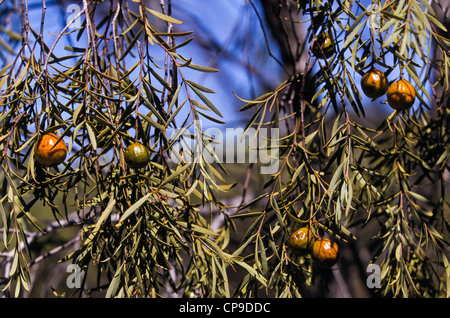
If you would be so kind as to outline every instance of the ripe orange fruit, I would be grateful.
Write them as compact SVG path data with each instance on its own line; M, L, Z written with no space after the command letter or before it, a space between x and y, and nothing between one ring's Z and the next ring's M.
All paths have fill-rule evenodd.
M382 71L372 68L362 77L361 82L361 87L365 95L373 99L380 97L386 93L388 89L389 85L388 81L385 75Z
M302 227L294 232L290 237L288 243L288 244L292 249L305 252L311 250L314 244L315 239L314 235L309 227Z
M40 137L36 143L34 148L36 161L43 166L48 167L55 166L61 164L65 160L67 153L67 147L63 140L58 142L59 137L53 133L49 133Z
M414 103L416 94L414 88L411 83L404 79L401 79L396 82L392 83L388 89L387 94L387 98L389 105L393 108L397 110L406 110L410 108Z
M332 56L335 52L335 44L331 34L328 33L323 31L318 35L313 44L312 51L314 55L320 58L328 58Z
M313 258L319 266L325 268L329 268L338 262L339 250L337 243L329 239L325 238L321 238L316 240L313 247L312 254Z
M130 167L135 168L142 168L146 166L150 161L150 153L147 147L141 143L139 142L135 142L128 146L125 151L124 157L126 162Z

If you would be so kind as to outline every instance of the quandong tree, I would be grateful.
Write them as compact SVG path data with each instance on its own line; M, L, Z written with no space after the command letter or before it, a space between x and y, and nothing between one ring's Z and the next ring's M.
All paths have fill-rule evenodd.
M379 288L374 292L380 295L402 297L422 296L449 297L448 229L449 211L448 190L449 170L448 55L447 27L427 1L297 1L297 15L287 14L278 9L278 28L288 37L290 28L282 25L305 23L305 41L288 45L288 79L275 89L253 100L247 100L241 111L255 110L248 125L281 127L285 133L280 141L280 168L265 184L266 190L241 209L245 210L260 202L262 209L245 238L245 242L254 246L253 263L269 280L269 284L279 296L304 295L317 277L327 277L314 263L314 257L297 256L283 242L299 228L309 227L316 239L327 238L357 255L362 247L358 240L367 229L371 235L370 240L362 240L372 254L368 262L379 266ZM378 121L365 120L369 107L381 110L384 105L391 109L386 117ZM434 7L445 12L438 2Z
M222 115L206 96L211 90L189 79L187 70L216 73L216 69L199 65L177 52L192 41L191 32L177 32L173 26L183 23L171 16L171 2L154 5L142 2L110 1L108 10L94 2L83 1L79 11L56 36L46 34L43 29L49 19L43 6L41 29L33 29L28 18L28 3L12 3L11 15L18 14L23 24L21 33L7 32L7 36L20 38L21 47L12 59L8 58L1 72L1 132L2 164L1 181L2 249L6 262L2 289L17 297L32 288L31 267L40 259L32 253L29 245L56 229L74 229L65 233L66 241L56 248L69 251L61 261L76 263L86 275L77 291L82 295L104 290L107 297L159 296L165 293L182 293L188 289L196 289L209 296L230 296L225 268L230 265L248 267L242 260L232 257L224 251L227 241L226 231L213 231L201 208L207 211L210 204L220 214L222 207L217 195L227 187L221 183L217 168L202 160L204 152L197 157L195 162L187 162L172 147L183 138L193 138L203 143L209 139L202 133L201 118L217 120ZM67 156L63 162L54 160L50 153L56 149L54 145L32 146L55 131L55 143L67 144ZM52 223L35 214L36 206L44 206L53 216ZM83 46L71 46L62 40L67 36L82 40ZM85 283L90 271L98 274L93 287ZM192 136L172 130L194 127ZM78 21L82 21L78 27L72 27ZM175 164L172 156L179 156Z
M183 15L175 16L172 9L178 1L108 1L103 2L77 1L78 9L55 35L44 31L52 21L44 0L40 6L41 23L31 23L29 1L2 3L0 94L0 161L0 207L2 238L0 258L2 293L16 297L33 294L37 266L48 259L55 267L74 263L83 271L81 285L71 290L49 286L57 296L158 297L179 296L222 297L301 297L311 295L313 288L344 276L347 262L356 262L363 272L370 263L380 266L379 286L370 292L384 296L449 296L450 272L448 261L449 179L448 36L443 4L419 0L325 1L249 1L245 3L263 31L261 41L284 71L284 81L252 100L236 95L243 115L249 114L245 130L259 133L270 127L279 133L265 137L269 154L278 161L277 170L269 175L259 176L258 163L249 165L245 176L229 181L237 165L223 164L214 149L217 142L203 127L204 120L223 127L227 120L221 107L215 105L209 96L215 91L194 80L194 72L212 74L219 70L184 54L202 35L183 28ZM230 194L243 199L237 207L227 204ZM274 57L272 38L280 48L281 58ZM298 229L306 229L306 242L293 242L304 239ZM388 109L385 117L373 116ZM62 149L65 156L51 155ZM262 184L249 181L261 177ZM13 21L21 21L19 30Z

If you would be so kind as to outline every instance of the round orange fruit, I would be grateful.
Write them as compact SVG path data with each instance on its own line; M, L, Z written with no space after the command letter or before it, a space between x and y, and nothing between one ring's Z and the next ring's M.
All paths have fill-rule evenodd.
M385 75L382 71L373 68L366 73L365 73L361 80L361 87L365 95L373 99L379 98L387 92L389 85L388 81Z
M312 256L316 263L321 267L325 268L329 268L336 264L338 260L339 254L339 249L337 243L329 239L325 238L321 238L316 240L314 244L312 252Z
M150 161L150 152L146 146L139 142L134 142L126 148L124 156L126 162L130 167L135 168L142 168L146 166Z
M314 244L315 239L314 235L309 227L302 227L294 232L290 237L288 243L289 246L294 250L298 251L309 252L312 248Z
M58 143L59 138L56 134L52 133L48 133L38 138L39 138L35 145L34 152L35 150L35 157L38 163L46 167L56 166L64 162L67 154L67 147L63 140L60 140Z
M408 80L401 79L396 82L392 83L389 87L387 91L387 96L388 104L393 108L397 110L406 110L410 108L414 104L416 93L414 88Z

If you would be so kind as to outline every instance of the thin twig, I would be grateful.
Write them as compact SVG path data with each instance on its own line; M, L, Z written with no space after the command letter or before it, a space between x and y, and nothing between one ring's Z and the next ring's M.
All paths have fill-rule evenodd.
M54 248L46 253L39 256L33 260L29 263L29 267L31 267L36 264L55 254L68 247L80 241L81 241L81 235L78 235L71 240L65 243Z
M114 54L116 61L117 65L119 62L119 55L117 43L117 21L121 8L119 1L117 1L116 7L116 11L113 18L112 22L113 42L114 46L114 50L115 54Z

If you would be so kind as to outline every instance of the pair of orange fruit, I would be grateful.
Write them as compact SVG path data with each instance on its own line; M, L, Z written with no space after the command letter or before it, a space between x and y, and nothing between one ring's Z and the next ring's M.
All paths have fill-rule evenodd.
M305 253L310 253L313 259L320 267L325 268L329 268L336 264L338 260L339 254L339 249L338 244L334 241L330 239L326 238L316 238L312 231L309 227L302 227L294 232L289 238L288 245L294 250L298 252Z
M365 73L361 80L361 87L365 95L373 99L379 98L386 93L388 103L393 109L400 110L408 110L414 104L416 92L414 88L409 81L402 78L395 82L389 85L386 75L382 71L372 68L366 73Z
M35 145L35 157L38 163L45 167L49 167L56 166L64 162L68 150L66 145L62 139L53 133L47 133L40 137L39 138ZM124 156L127 165L133 168L143 168L150 162L150 152L146 146L139 142L134 142L126 148Z

